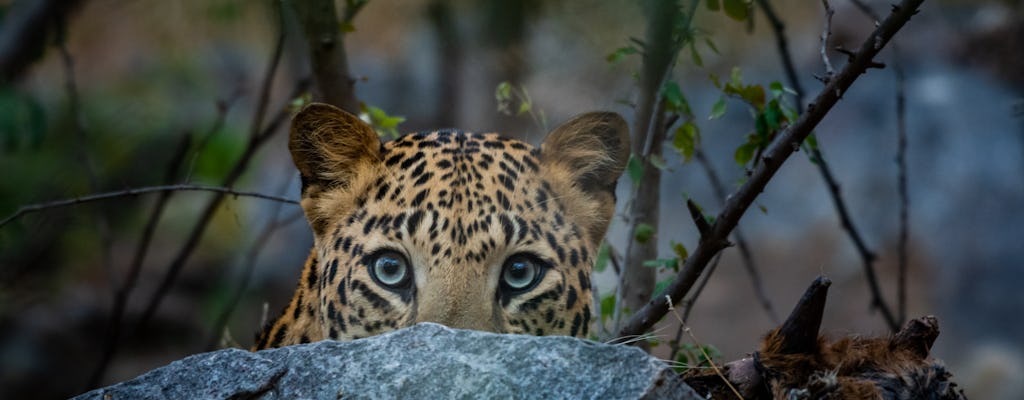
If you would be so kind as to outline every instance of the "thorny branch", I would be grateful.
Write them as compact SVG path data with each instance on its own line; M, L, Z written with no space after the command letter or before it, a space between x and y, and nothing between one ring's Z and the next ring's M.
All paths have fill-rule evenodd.
M831 35L831 23L834 13L834 9L829 5L828 0L822 0L826 15L824 27L821 37L820 55L826 70L822 81L826 83L830 80L835 73L827 54L828 39Z
M880 309L889 327L893 329L898 329L898 322L886 316L892 314L881 296L873 266L876 256L867 246L859 231L852 222L846 203L841 194L840 187L833 174L829 165L818 146L811 146L804 144L802 147L818 170L828 189L835 208L840 219L841 226L851 239L862 260L872 295L872 306ZM796 102L798 114L804 114L804 91L797 76L784 32L784 25L772 8L769 0L758 0L759 4L767 17L776 37L777 44L789 86L793 88L796 93ZM874 20L877 25L878 19L875 15ZM875 62L868 66L877 66Z
M762 158L755 166L747 182L732 195L716 218L709 235L702 236L696 249L685 262L684 267L664 292L672 301L680 301L694 284L713 257L728 245L727 238L742 216L785 161L796 150L855 80L871 66L873 58L917 11L923 0L903 0L863 43L844 68L830 80L818 95L806 113L802 114L796 122L781 132ZM645 332L664 316L668 309L669 303L664 296L653 299L633 316L619 332L619 336L630 336Z
M133 196L151 193L182 191L201 191L217 193L221 196L230 195L244 197L251 197L292 204L300 204L297 200L254 192L240 191L227 187L184 184L177 184L173 185L167 185L132 188L121 190L87 195L71 198L22 206L15 212L0 221L0 228L12 221L25 215L49 209L76 205L115 198Z

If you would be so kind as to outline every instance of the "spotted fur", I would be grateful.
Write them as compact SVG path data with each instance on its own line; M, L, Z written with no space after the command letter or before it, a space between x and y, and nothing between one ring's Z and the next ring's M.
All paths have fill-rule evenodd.
M586 336L591 317L591 271L596 251L614 211L614 187L629 155L628 127L616 113L591 113L578 116L550 133L540 148L494 134L479 134L450 130L410 134L382 144L371 127L352 115L326 104L311 104L293 119L289 146L303 182L302 205L316 240L294 295L284 312L258 334L254 350L328 339L356 339L428 321L455 327L509 333ZM395 270L396 260L404 258L410 275L403 287L391 287L379 274ZM529 286L513 289L507 270L523 271L526 265L541 271Z

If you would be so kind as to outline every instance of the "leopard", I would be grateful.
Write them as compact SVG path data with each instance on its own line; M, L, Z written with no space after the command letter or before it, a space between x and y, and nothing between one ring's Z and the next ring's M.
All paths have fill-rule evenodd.
M619 114L605 111L580 114L550 131L539 147L494 133L475 133L449 129L411 133L392 140L383 140L369 123L332 105L311 102L292 118L287 144L301 181L300 204L313 234L313 246L303 268L294 295L279 316L258 331L252 351L324 340L355 340L430 321L453 328L516 334L587 337L592 316L592 268L615 210L617 182L630 156L629 126Z

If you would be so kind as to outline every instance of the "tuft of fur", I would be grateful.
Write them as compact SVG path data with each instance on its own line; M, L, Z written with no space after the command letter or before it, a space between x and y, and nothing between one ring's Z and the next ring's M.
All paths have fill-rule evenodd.
M602 239L614 212L615 200L615 183L627 164L630 153L629 128L622 116L611 112L591 112L573 118L550 133L541 146L541 160L552 172L552 179L574 189L561 200L562 204L570 205L575 218L583 222L592 243L597 243Z

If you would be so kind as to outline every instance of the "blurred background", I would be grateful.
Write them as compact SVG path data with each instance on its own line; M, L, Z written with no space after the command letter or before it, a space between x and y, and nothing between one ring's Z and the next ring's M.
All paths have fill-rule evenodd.
M282 19L274 2L222 0L164 2L91 0L72 8L63 24L32 26L28 31L47 35L27 65L0 82L0 219L25 205L95 193L170 183L222 185L244 154L252 155L233 187L297 200L299 183L286 148L284 127L269 130L259 148L248 151L262 85ZM62 398L132 377L188 355L231 345L249 346L262 320L277 313L290 297L313 238L297 206L257 198L227 196L216 207L189 257L180 257L214 193L178 192L125 197L28 214L0 227L0 398ZM932 354L944 360L970 398L1024 399L1024 273L1024 35L1024 5L1019 1L930 0L897 37L898 57L888 48L878 60L905 70L909 220L908 316L937 315L942 330ZM373 0L361 10L344 38L359 100L404 119L398 132L454 127L472 131L497 131L538 143L546 131L533 118L499 113L494 89L503 81L526 94L552 127L577 113L604 108L632 118L638 55L609 63L608 55L644 33L639 1L493 1ZM785 316L807 285L820 273L834 280L822 330L833 335L888 333L886 325L872 308L861 260L840 224L824 181L801 152L788 161L740 223L756 261L765 293L777 314ZM817 138L868 247L879 256L875 265L885 300L895 305L898 230L896 79L891 67L864 74L817 128ZM747 107L731 99L722 118L706 119L721 94L708 75L727 76L738 65L747 83L787 82L770 27L757 6L748 24L700 9L694 23L714 41L716 51L699 42L700 65L684 50L672 74L697 115L705 153L731 192L745 176L732 155L754 124ZM687 321L698 339L720 350L722 360L737 359L755 350L760 336L778 322L762 308L736 250L727 249ZM662 184L660 254L671 257L670 241L696 248L697 235L683 202L692 197L711 215L721 210L701 166L668 150ZM784 23L800 81L810 97L821 89L819 46L824 14L818 1L778 0L771 2ZM259 131L306 91L300 83L310 75L308 48L294 15L285 11L283 52ZM874 27L873 21L847 1L834 0L833 41L854 49ZM0 35L10 35L29 6L46 2L0 0ZM138 323L177 258L182 270L147 323ZM609 267L597 280L600 294L612 293L616 279ZM119 291L126 307L113 338L111 320ZM140 251L153 211L165 202L145 251ZM615 220L608 242L626 243L625 223ZM888 12L888 1L866 1L880 15ZM672 326L655 331L664 342L676 333ZM0 36L0 50L11 45L12 36ZM620 185L620 198L628 197L627 183ZM137 279L130 278L133 264L140 267Z

